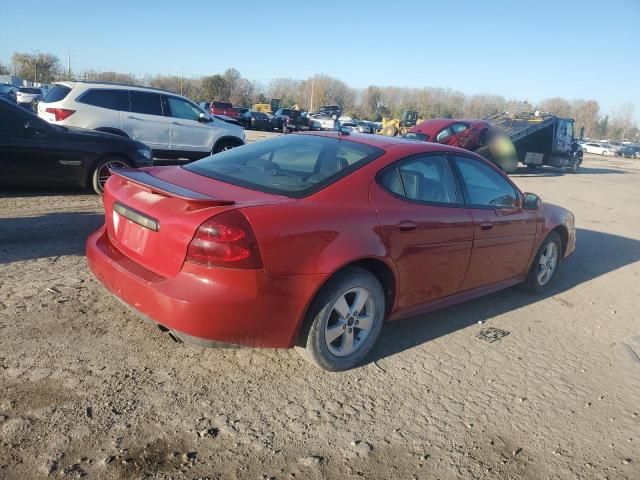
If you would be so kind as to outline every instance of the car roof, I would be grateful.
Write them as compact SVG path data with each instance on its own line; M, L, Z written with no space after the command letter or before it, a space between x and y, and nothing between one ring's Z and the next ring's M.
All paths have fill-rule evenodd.
M380 148L389 152L400 151L404 155L410 155L423 153L446 152L466 155L479 158L483 158L473 152L456 147L442 144L422 141L405 139L400 137L391 137L382 135L362 134L351 133L348 135L339 135L337 131L314 131L295 134L293 135L308 135L328 137L356 142Z
M63 85L72 89L77 85L86 85L87 88L94 87L104 87L116 89L124 89L129 90L133 89L137 90L154 92L159 93L164 93L180 97L183 97L176 93L167 90L144 86L123 83L111 82L83 81L85 80L73 80L69 81L63 81L55 82L54 85Z
M455 123L470 123L485 122L485 120L477 119L461 119L439 118L434 118L418 123L408 131L415 133L423 133L431 135L434 135L443 129Z

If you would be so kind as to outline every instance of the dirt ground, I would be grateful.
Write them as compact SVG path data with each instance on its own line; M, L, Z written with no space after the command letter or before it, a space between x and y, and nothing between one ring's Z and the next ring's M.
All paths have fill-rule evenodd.
M293 350L203 349L177 344L115 300L88 272L84 256L84 238L103 222L99 198L81 191L13 190L0 194L0 479L54 478L349 479L362 478L417 479L636 479L640 478L640 301L640 161L587 156L580 175L564 175L556 170L520 171L512 176L522 189L539 193L544 199L570 208L577 215L577 251L563 266L549 294L537 298L514 288L414 319L387 324L367 365L345 373L325 373L308 364ZM491 343L481 335L488 327L501 330Z

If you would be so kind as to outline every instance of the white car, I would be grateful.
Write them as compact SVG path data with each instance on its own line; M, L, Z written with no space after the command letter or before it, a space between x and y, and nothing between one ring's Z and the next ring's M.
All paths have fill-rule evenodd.
M31 104L35 101L41 100L43 95L41 88L22 87L18 87L16 94L16 102L22 105Z
M152 149L155 158L195 160L245 143L245 133L242 127L214 118L189 99L167 91L150 88L118 84L75 81L57 82L38 106L38 115L53 124L90 129L125 136L144 143Z
M335 120L331 117L327 116L323 114L309 114L309 126L311 130L333 130L335 126Z
M615 151L612 147L607 144L592 142L585 142L582 146L583 151L587 153L592 153L601 155L606 156L615 156Z

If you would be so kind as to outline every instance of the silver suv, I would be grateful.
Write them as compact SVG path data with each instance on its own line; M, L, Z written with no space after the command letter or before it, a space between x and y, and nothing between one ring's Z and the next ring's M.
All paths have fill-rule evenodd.
M189 99L167 91L150 88L118 84L75 81L63 81L55 84L38 106L38 115L51 123L67 126L86 128L128 137L146 144L152 149L155 158L195 160L245 143L245 133L243 128L214 118Z

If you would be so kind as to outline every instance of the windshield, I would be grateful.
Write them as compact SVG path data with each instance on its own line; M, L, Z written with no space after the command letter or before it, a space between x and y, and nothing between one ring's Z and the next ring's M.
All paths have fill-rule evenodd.
M188 170L208 177L255 190L297 198L306 196L325 187L383 154L381 149L348 140L308 135L288 135L255 143L219 153L184 166Z

